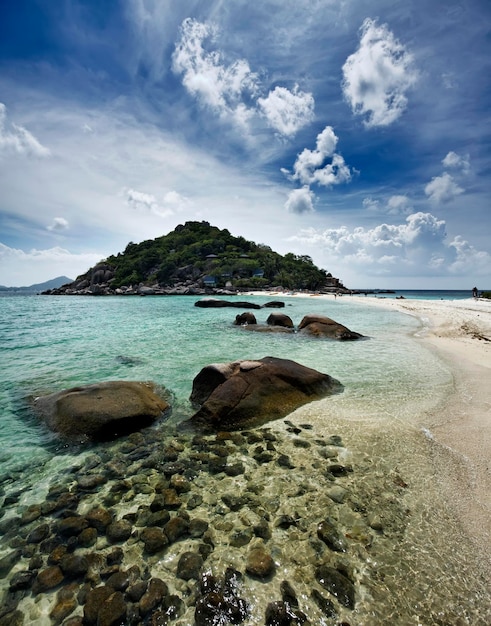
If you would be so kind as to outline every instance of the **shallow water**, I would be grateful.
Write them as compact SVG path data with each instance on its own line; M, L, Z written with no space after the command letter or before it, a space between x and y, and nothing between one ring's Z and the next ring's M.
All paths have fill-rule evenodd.
M244 574L244 558L253 543L262 539L249 530L266 518L272 535L265 543L275 562L277 572L265 582L245 575L240 592L250 605L244 624L263 624L266 604L281 599L280 582L288 580L296 592L299 605L312 624L438 624L488 624L491 593L477 571L478 557L440 496L430 461L433 454L442 452L424 430L425 417L452 389L452 378L444 365L411 336L420 328L416 318L350 304L348 298L333 300L285 298L285 311L297 325L305 313L325 314L370 338L366 341L339 343L293 335L253 333L231 325L239 309L196 309L193 298L82 298L18 297L0 299L0 338L6 370L1 384L0 467L4 497L3 520L18 519L29 505L42 502L54 484L61 484L78 494L77 477L97 473L107 478L98 490L82 493L78 514L83 514L98 502L110 507L116 517L135 514L153 498L162 467L147 460L177 439L180 461L194 468L190 491L181 497L187 514L207 521L213 536L213 549L204 562L219 578L229 566ZM109 379L153 380L172 392L174 409L170 422L174 425L192 413L188 400L193 378L206 363L267 356L290 358L341 380L344 393L302 407L288 417L258 430L259 442L227 443L227 464L242 463L245 471L235 477L199 466L194 437L171 431L166 423L154 427L137 446L142 457L134 460L123 441L93 447L89 452L63 447L34 420L29 408L29 398L73 386ZM144 556L137 532L124 545L124 569L136 563L151 576L162 578L185 603L173 624L193 624L196 583L175 577L178 559L184 550L196 550L196 541L187 536L172 544L163 554ZM356 608L345 608L315 580L315 568L325 562L348 573L356 589ZM35 597L27 593L18 605L32 622L49 624L54 592ZM327 516L333 518L347 545L346 553L333 551L317 538L316 527ZM108 465L115 459L121 461L128 490L117 500L110 493L118 479ZM313 587L334 602L337 618L325 618L311 597ZM235 512L223 502L223 494L243 494L247 501ZM351 466L354 471L333 478L325 469L334 461ZM273 446L270 461L260 462L255 458L258 446L266 450L268 442ZM98 537L96 548L102 555L111 549L105 537ZM332 500L332 486L346 490L342 503ZM279 454L288 455L294 467L288 469L278 463ZM286 527L276 525L281 514L297 522ZM244 536L250 540L243 545L230 545L234 535ZM271 311L262 309L253 313L263 324ZM11 572L26 569L28 561L23 557ZM342 437L342 446L329 445L332 434ZM9 552L7 536L0 548L0 558ZM192 494L201 496L201 504L190 506ZM135 477L140 477L147 487L135 489ZM369 526L374 515L379 516L381 525ZM207 445L213 452L216 441L209 436ZM260 303L268 298L246 298Z

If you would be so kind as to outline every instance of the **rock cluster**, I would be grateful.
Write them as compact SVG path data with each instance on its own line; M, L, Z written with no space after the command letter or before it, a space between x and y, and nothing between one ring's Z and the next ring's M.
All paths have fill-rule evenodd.
M365 338L361 334L351 330L345 326L326 316L314 315L306 315L302 319L297 328L297 333L341 341L352 341ZM280 331L294 333L295 329L293 321L288 315L281 313L271 313L268 317L265 325L258 324L255 316L250 313L243 313L236 316L234 324L242 326L249 331L262 332L276 332Z
M51 623L67 626L169 624L178 619L187 624L240 624L250 619L259 624L317 624L327 617L346 622L358 599L361 569L356 564L357 555L385 531L384 524L373 531L369 525L371 493L363 499L352 480L353 469L340 460L345 451L340 437L319 437L308 424L298 426L285 421L282 428L217 433L211 436L153 429L131 435L124 440L103 444L67 472L54 475L45 500L25 506L20 504L21 491L4 497L0 523L1 549L0 572L4 582L0 606L0 625L35 623L40 611L49 611ZM280 598L271 586L266 604L251 595L251 587L258 579L267 591L281 571ZM331 488L345 486L344 502L338 503L327 494ZM298 595L288 578L298 572L295 585L303 585ZM308 481L298 468L308 462Z

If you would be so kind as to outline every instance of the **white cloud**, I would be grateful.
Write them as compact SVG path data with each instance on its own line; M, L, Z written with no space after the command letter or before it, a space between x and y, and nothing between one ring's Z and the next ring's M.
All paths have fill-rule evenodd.
M28 130L21 126L14 123L8 123L7 118L7 109L5 105L0 102L0 155L15 154L37 157L46 157L50 155L49 149L43 146Z
M58 247L43 250L33 249L27 252L20 249L12 248L0 243L0 284L5 284L11 286L28 286L32 284L43 282L61 275L65 275L73 279L82 274L102 259L106 255L95 253L74 254L65 249Z
M145 213L149 212L161 217L167 217L190 206L190 201L176 191L167 192L160 203L154 195L132 189L124 189L127 204L133 209Z
M293 174L291 178L300 182L305 185L315 183L327 187L345 182L349 182L351 178L351 173L342 156L335 152L338 139L331 126L326 126L325 130L318 134L316 142L316 150L311 150L306 148L298 155L293 167ZM330 158L331 162L324 165L325 161Z
M387 203L387 212L392 215L398 215L409 214L412 209L410 201L408 197L404 195L395 195L390 197Z
M364 208L369 211L374 211L378 212L380 209L380 201L375 199L371 197L368 197L363 199L362 203L363 207Z
M246 94L253 95L257 89L257 75L252 72L246 60L240 59L227 66L223 62L220 52L216 51L209 52L204 49L204 42L208 39L213 39L216 34L216 28L212 24L199 22L191 18L187 18L181 25L181 38L175 48L172 58L172 68L175 73L183 75L183 84L191 94L201 99L203 103L209 106L221 114L232 114L242 121L247 118L249 114L248 109L240 99Z
M418 212L408 216L404 223L392 225L388 224L381 224L369 229L358 227L351 229L344 226L336 229L318 230L312 228L304 230L291 239L314 248L325 263L354 275L367 276L456 276L472 273L476 276L488 274L491 261L491 255L487 252L477 250L461 237L456 237L452 242L446 243L446 223L429 213Z
M368 18L362 23L360 42L357 51L348 57L343 67L343 92L354 114L365 116L366 127L386 126L394 122L407 107L406 91L416 82L418 74L413 65L413 57L395 37L386 25L379 26L376 20Z
M313 120L314 112L314 99L311 93L301 92L296 84L292 92L284 87L277 86L272 92L271 90L266 98L258 98L257 102L260 109L265 116L270 126L284 136L290 137L296 134L300 129L308 124Z
M448 202L464 192L464 189L459 186L454 180L453 177L446 172L445 172L440 176L434 177L425 187L425 193L431 201L437 204Z
M297 189L291 191L285 204L285 207L288 212L298 214L313 212L314 208L313 204L315 196L308 186L304 186L303 188Z
M52 231L60 231L67 230L69 227L69 223L65 218L59 217L55 217L52 223L48 226L47 225L47 230Z
M174 73L182 76L182 81L187 91L221 116L231 118L238 126L245 127L252 118L258 115L262 116L270 127L282 136L290 138L313 120L315 103L312 94L301 91L297 85L291 90L278 85L264 97L257 97L262 87L258 74L252 71L246 59L239 59L227 65L223 53L217 50L206 50L205 43L214 41L219 30L213 23L202 23L188 17L182 23L180 41L176 44L172 59L172 68Z
M469 155L461 156L451 150L445 157L442 161L442 163L446 168L451 169L458 169L462 171L462 173L468 173L470 166Z

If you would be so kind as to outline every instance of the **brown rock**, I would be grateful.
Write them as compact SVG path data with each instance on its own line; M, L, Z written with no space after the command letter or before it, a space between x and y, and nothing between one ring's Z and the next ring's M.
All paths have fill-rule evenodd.
M164 489L162 493L165 507L169 509L176 509L178 508L183 504L177 493L175 489L170 488L168 489Z
M179 538L187 534L189 530L189 522L183 518L179 516L175 516L169 520L166 524L164 528L166 534L170 542L174 542Z
M275 569L275 565L270 553L263 544L257 544L252 546L247 555L246 566L246 572L253 577L265 578L271 575Z
M70 516L59 521L57 525L57 530L58 534L66 537L77 536L89 525L85 518L78 516Z
M77 483L78 488L83 491L91 491L104 484L107 482L107 478L100 474L87 474L78 478Z
M76 578L83 577L86 573L89 567L89 562L87 558L82 555L71 554L67 554L62 557L60 563L60 567L65 576L69 578Z
M88 512L85 516L85 518L90 526L94 527L98 532L104 533L107 527L112 521L112 514L108 510L101 507L96 507Z
M310 334L314 336L331 338L336 340L345 341L356 340L364 337L362 335L351 330L330 318L324 316L308 315L303 318L298 327L299 331Z
M292 319L288 316L286 314L274 312L269 315L267 319L267 324L273 326L278 326L288 328L293 328L294 326Z
M66 439L80 441L93 440L97 441L113 439L148 426L161 416L161 414L170 406L157 394L155 386L151 383L123 381L111 381L82 387L77 387L37 399L35 405L36 411L50 429Z
M260 425L271 420L283 417L302 405L309 402L342 390L342 385L336 380L327 375L289 360L272 357L265 357L256 361L241 361L208 365L194 378L191 401L201 407L190 420L195 423L218 429Z
M89 527L81 532L78 538L78 542L80 546L85 547L91 547L96 543L97 539L97 529Z
M123 594L117 590L105 600L102 603L98 612L97 622L97 626L118 626L125 623L127 609Z
M44 592L57 586L65 579L61 569L57 564L46 568L38 573L33 585L33 593L36 594Z
M27 506L27 509L22 513L21 520L21 525L27 524L37 519L41 516L42 511L41 510L41 505L37 504Z
M254 314L250 312L246 312L239 314L236 316L234 324L237 325L249 325L251 324L254 325L258 323Z
M184 580L188 580L193 579L198 580L203 563L203 557L197 553L188 551L182 554L179 560L177 568L176 576Z
M56 602L53 608L50 613L50 617L53 624L60 624L77 608L78 604L77 600L73 592L70 594L57 594Z
M98 613L104 601L114 594L114 589L104 586L100 586L92 589L88 592L84 606L84 623L88 625L93 625L97 624Z
M123 519L112 523L106 528L106 534L107 538L111 543L115 543L125 541L131 536L132 528L131 522L127 519Z
M140 599L139 604L140 614L144 616L157 607L168 593L168 588L165 582L158 578L152 578L149 583L146 591Z
M162 528L156 527L147 527L141 533L140 537L144 544L145 548L145 552L148 554L154 554L162 550L169 542L167 535L163 532Z
M50 529L49 525L45 523L39 525L31 531L27 537L27 543L31 543L35 544L39 543L43 541L48 537L50 533Z

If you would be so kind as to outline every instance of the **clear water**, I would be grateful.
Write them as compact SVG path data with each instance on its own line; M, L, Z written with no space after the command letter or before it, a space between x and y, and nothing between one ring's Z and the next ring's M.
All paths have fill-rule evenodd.
M445 373L433 357L411 341L410 333L417 328L417 321L407 316L351 306L348 301L287 298L285 311L297 325L304 314L318 312L332 317L350 328L370 337L369 341L340 343L330 342L321 344L316 339L288 335L245 332L233 325L237 309L202 309L194 306L195 297L135 298L33 297L0 298L0 339L4 374L0 385L2 420L1 424L2 452L0 476L10 469L32 463L33 458L44 457L49 438L30 416L28 406L31 398L75 386L106 380L152 380L174 394L178 412L190 413L187 403L194 376L208 363L269 356L289 358L338 378L346 387L344 397L350 402L368 404L371 410L381 402L398 405L416 388L420 397L431 397L435 379L429 380L424 373L423 362L435 372L437 383L445 380ZM258 322L265 322L271 310L263 309L256 312ZM249 298L250 301L265 302L264 298Z
M7 516L44 497L50 483L69 473L86 453L64 447L36 421L30 409L31 398L66 388L106 380L151 380L171 391L173 398L173 425L192 414L188 400L194 376L208 363L273 356L288 358L331 375L344 383L344 393L300 408L289 417L296 423L309 423L313 429L311 439L339 434L344 442L342 456L358 469L344 484L361 501L372 504L392 528L368 545L352 507L339 507L338 519L357 546L352 555L360 582L358 609L341 615L350 624L488 624L491 594L476 570L477 557L444 502L440 502L431 461L436 447L425 434L426 417L452 391L452 377L443 363L413 337L421 323L413 317L351 303L348 297L331 299L285 297L286 309L282 309L297 325L306 313L324 314L369 338L364 341L337 343L296 335L254 333L232 325L238 308L208 309L194 307L194 297L0 297L0 338L2 373L0 384L0 479L4 496L19 490L23 492L16 509L3 511ZM266 503L274 497L286 511L289 503L281 498L283 480L286 492L299 485L307 495L295 503L304 509L309 524L321 518L327 502L317 494L319 462L303 449L290 449L299 469L288 480L264 467L250 469L251 479L259 485ZM281 575L293 579L308 603L308 560L315 557L311 549L299 548L293 531L275 537L278 562L284 563ZM249 581L248 597L254 599L251 625L263 623L260 617L282 579L279 573L269 585ZM228 559L239 569L244 553L232 551L218 522L215 529L223 544L218 539L212 563L215 568L225 567ZM200 488L216 509L215 494L241 488L240 480L201 478ZM163 575L174 563L171 553L163 560L152 563L154 575ZM283 420L269 425L286 447L290 445ZM39 623L50 623L39 601L33 614ZM265 323L271 309L253 311L260 323ZM336 623L324 620L311 607L313 623L330 625ZM247 300L263 303L271 298L247 296ZM179 624L192 624L189 611ZM210 507L201 514L210 515Z
M423 300L460 300L472 298L472 290L394 290L394 293L384 293L374 294L380 297L395 298L403 296L405 298Z

